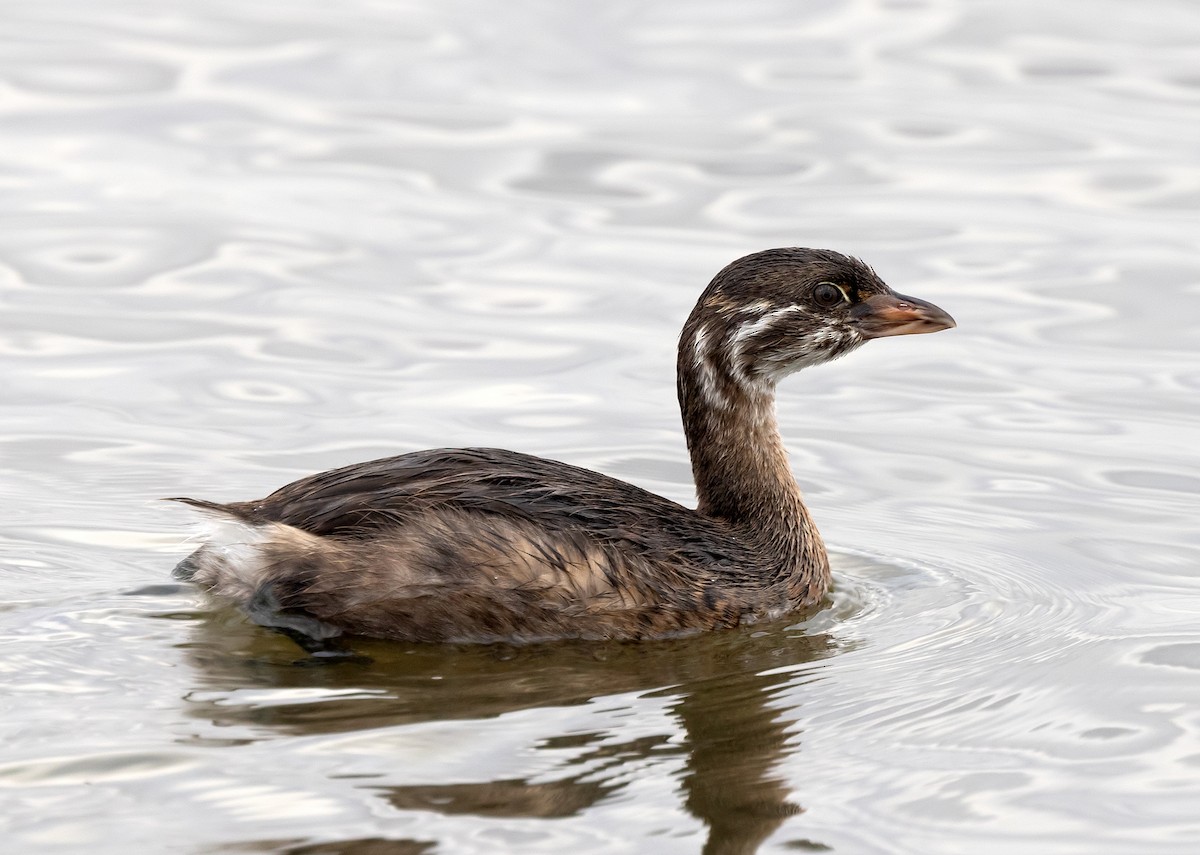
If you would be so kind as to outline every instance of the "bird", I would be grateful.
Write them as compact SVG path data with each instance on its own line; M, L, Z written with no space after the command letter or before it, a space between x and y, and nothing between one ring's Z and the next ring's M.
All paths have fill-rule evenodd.
M832 584L827 551L791 470L775 416L775 387L786 376L847 354L875 338L935 332L955 327L953 317L930 302L896 293L863 261L829 250L785 246L737 258L717 273L691 310L677 342L677 393L698 501L693 509L618 479L555 460L495 448L440 448L363 462L301 478L256 501L225 503L177 497L207 516L212 536L175 568L175 576L240 606L254 622L288 636L314 656L337 651L352 637L414 642L474 644L543 642L567 639L644 641L748 625L820 605Z

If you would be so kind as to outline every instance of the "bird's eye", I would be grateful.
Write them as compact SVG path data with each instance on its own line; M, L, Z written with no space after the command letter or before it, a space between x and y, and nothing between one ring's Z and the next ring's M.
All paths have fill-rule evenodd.
M812 293L813 301L819 306L823 308L831 308L844 301L845 296L841 289L832 283L828 282L820 282L815 287Z

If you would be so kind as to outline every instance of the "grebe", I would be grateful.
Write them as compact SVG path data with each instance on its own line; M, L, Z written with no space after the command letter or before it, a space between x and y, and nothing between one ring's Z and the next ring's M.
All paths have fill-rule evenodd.
M224 504L181 498L216 521L216 536L179 564L175 574L241 605L256 622L288 635L314 653L342 634L422 642L526 642L554 639L645 639L736 626L814 605L825 596L831 579L826 550L792 475L774 416L775 384L794 371L840 357L875 337L934 332L956 326L949 314L927 302L895 293L864 263L833 251L782 247L746 256L721 269L703 293L683 328L678 347L677 389L699 502L695 510L594 471L511 451L481 448L426 450L339 468L298 480L257 501Z

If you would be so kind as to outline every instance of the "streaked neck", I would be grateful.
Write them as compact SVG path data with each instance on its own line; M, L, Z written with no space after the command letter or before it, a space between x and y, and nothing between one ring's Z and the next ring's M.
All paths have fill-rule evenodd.
M753 383L733 369L705 337L701 326L696 334L685 334L680 345L678 365L678 394L698 497L698 513L728 522L761 545L782 569L810 568L816 575L829 574L824 546L807 510L792 473L775 418L774 384L766 382Z

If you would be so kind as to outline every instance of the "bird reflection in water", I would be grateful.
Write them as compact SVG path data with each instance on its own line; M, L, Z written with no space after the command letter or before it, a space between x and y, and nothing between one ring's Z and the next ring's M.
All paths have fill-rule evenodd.
M578 815L607 800L620 798L634 771L643 778L647 769L679 775L684 807L707 827L703 853L751 853L803 808L789 801L789 785L778 767L798 747L794 737L795 709L772 700L815 676L808 665L837 652L832 639L795 624L795 618L740 630L647 644L573 642L523 647L489 646L402 645L363 641L357 648L364 658L320 667L301 667L283 641L264 634L230 613L197 621L187 655L199 674L195 691L187 701L190 714L218 725L295 737L361 733L435 721L487 719L522 710L585 704L598 698L631 693L667 698L677 727L616 742L608 732L546 734L535 742L539 750L561 751L566 758L556 771L539 773L536 782L515 777L469 783L381 785L373 778L365 787L397 811L503 819L559 819ZM354 853L358 855L395 855L434 851L437 841L387 838L379 837L333 840L256 841L243 850L295 853ZM319 701L264 705L254 700L239 701L238 692L266 689L316 689L326 693ZM379 776L397 775L394 761ZM334 691L351 691L345 698L327 696Z

